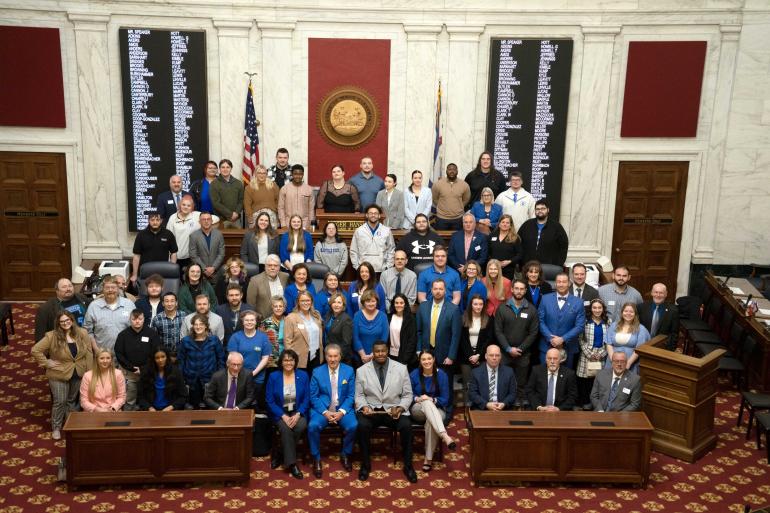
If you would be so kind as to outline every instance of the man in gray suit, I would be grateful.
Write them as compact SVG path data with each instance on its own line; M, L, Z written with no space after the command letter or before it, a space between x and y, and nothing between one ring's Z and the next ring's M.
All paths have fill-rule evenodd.
M371 469L370 448L370 436L373 429L378 426L386 426L399 432L401 441L404 464L403 472L411 483L417 483L417 476L412 465L412 432L409 411L413 397L407 366L388 358L388 343L380 340L373 343L373 359L358 369L356 375L355 404L358 428L359 447L361 451L361 466L358 480L367 481Z
M230 352L227 359L227 368L216 371L205 388L204 401L208 408L215 410L232 409L236 410L250 408L254 400L254 383L250 372L243 368L243 356L237 352Z
M283 296L286 287L288 283L288 274L280 271L280 258L276 255L271 254L266 257L265 266L265 271L251 278L248 285L247 292L247 303L253 306L256 312L262 315L263 318L267 318L272 315L272 303L271 298L274 296Z
M190 235L189 246L189 253L192 263L200 265L203 270L203 276L210 281L214 281L217 271L224 261L225 251L225 245L224 238L221 231L212 227L213 221L211 213L207 212L202 212L199 218L200 230L194 232Z
M617 350L612 357L612 368L603 369L596 376L590 396L594 411L639 411L641 404L641 383L638 375L627 370L627 355Z

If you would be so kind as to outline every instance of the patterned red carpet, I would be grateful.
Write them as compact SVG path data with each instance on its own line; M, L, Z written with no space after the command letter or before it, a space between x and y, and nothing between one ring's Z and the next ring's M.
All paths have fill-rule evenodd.
M361 482L342 470L337 461L326 460L324 479L312 479L310 466L303 466L306 476L303 481L296 481L282 471L270 471L268 458L253 458L251 480L248 487L222 487L221 483L191 487L127 487L80 489L70 493L65 484L57 482L57 465L64 452L64 441L55 442L50 438L48 386L42 372L30 359L35 305L14 305L16 334L0 356L0 513L119 512L268 512L293 513L310 512L425 513L438 510L459 513L483 511L496 512L743 512L744 503L756 510L770 503L770 466L752 442L745 441L745 427L735 428L739 399L734 391L723 391L718 398L716 424L719 440L717 449L693 465L654 452L652 456L650 485L645 490L618 487L604 488L601 482L576 486L544 486L493 488L475 488L469 479L467 431L460 415L450 427L450 433L461 438L460 447L427 475L418 471L420 479L416 485L409 484L390 458L382 456L375 461L369 481ZM415 468L420 468L422 447L419 441L415 451Z

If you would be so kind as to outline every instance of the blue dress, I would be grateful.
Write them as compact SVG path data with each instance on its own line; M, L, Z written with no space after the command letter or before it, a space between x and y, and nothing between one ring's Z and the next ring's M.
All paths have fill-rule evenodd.
M648 331L644 326L640 324L638 330L630 334L630 338L627 343L621 344L617 342L617 322L613 322L608 331L606 344L612 347L614 351L619 351L625 354L630 359L637 347L649 341L651 337ZM638 373L639 361L638 359L630 369L633 373ZM605 362L605 368L612 368L611 358L607 358Z

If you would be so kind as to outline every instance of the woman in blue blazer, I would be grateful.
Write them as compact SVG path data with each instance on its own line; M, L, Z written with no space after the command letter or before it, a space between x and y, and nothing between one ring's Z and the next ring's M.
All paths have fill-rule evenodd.
M278 428L281 438L282 456L275 451L270 467L275 469L282 463L295 479L302 479L303 475L296 463L296 447L307 428L307 419L309 408L309 378L305 372L297 369L299 358L297 353L289 348L281 353L279 360L282 372L274 372L270 374L266 389L266 400L268 415Z
M488 187L484 187L481 192L480 200L474 203L470 211L474 216L478 224L486 227L487 233L495 229L503 213L502 206L494 202L495 198L492 189Z
M381 284L377 280L373 265L365 261L361 263L357 272L358 276L356 281L351 282L348 288L347 301L347 307L348 313L352 319L360 309L361 298L366 290L374 290L378 297L378 308L381 312L386 313L385 305L386 305L385 291Z
M461 303L458 305L462 314L470 305L470 299L475 295L480 295L486 302L487 296L487 289L481 277L481 266L474 260L468 260L462 275Z
M302 229L302 218L296 214L290 217L290 224L287 232L281 235L279 243L279 255L282 264L287 270L291 270L293 265L302 262L312 262L314 258L314 253L312 235L307 231Z

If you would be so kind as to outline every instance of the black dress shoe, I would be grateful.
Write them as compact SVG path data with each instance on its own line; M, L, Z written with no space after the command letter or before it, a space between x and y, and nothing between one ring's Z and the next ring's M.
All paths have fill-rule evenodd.
M351 472L352 470L352 465L350 461L350 459L348 455L342 454L340 460L343 467L347 472Z
M316 459L315 461L314 459L313 469L313 473L316 478L321 478L322 476L322 465L320 459Z
M303 479L303 474L299 469L296 464L292 464L289 468L290 473L294 478L299 479Z
M457 445L455 441L451 441L447 446L449 450L453 451L456 449Z
M282 462L282 457L278 455L274 455L271 459L271 469L275 470L276 469L281 466Z
M358 479L362 481L366 481L367 480L369 476L369 472L370 472L368 468L364 466L362 466L359 471Z
M408 480L412 483L416 483L418 479L415 471L411 465L405 465L403 471Z

